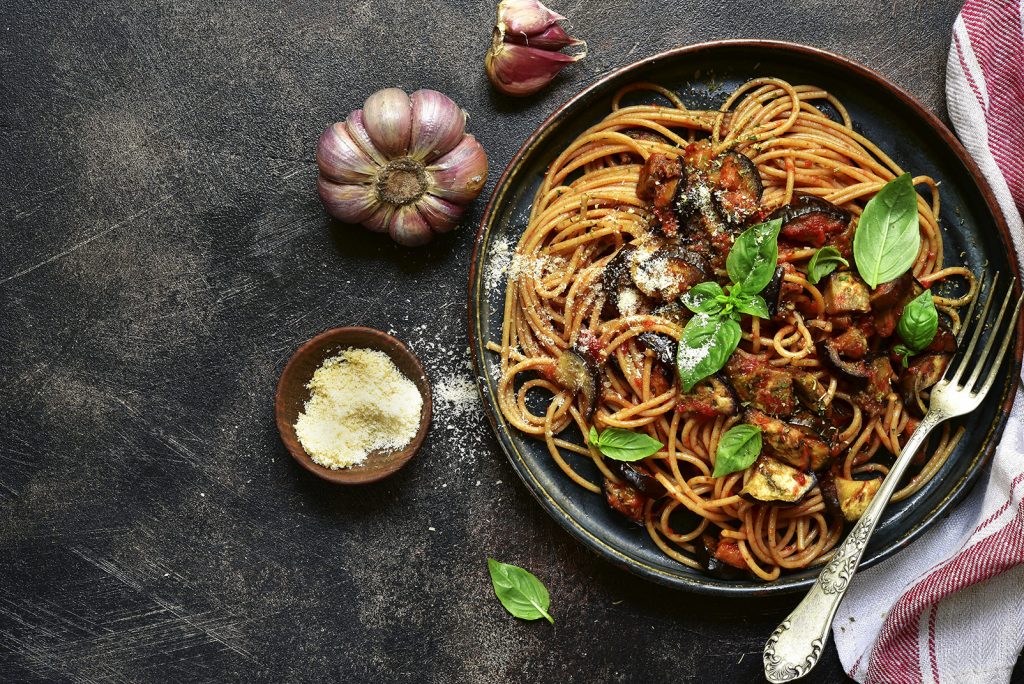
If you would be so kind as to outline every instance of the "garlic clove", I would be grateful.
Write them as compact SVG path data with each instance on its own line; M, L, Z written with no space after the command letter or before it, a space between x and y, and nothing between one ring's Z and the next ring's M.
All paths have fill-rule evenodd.
M350 113L345 122L346 129L350 136L357 144L363 152L381 166L387 162L387 158L377 149L364 125L363 111L360 109Z
M433 238L433 232L430 226L414 205L404 205L397 208L391 217L388 226L388 233L395 242L408 246L418 246L430 242Z
M402 157L408 153L411 137L411 115L412 105L408 95L399 88L387 88L372 94L364 103L362 116L363 124L375 147L388 158Z
M486 180L487 168L487 157L480 143L470 134L466 134L460 143L450 152L436 161L425 169L430 181L429 193L455 203L466 204L480 194Z
M335 183L320 174L317 180L317 191L326 210L330 215L348 223L362 223L371 217L382 205L376 201L370 186L353 184Z
M422 89L411 94L410 99L412 104L411 141L409 156L425 163L430 163L455 148L464 135L466 118L465 112L453 101L445 95L434 90Z
M507 42L529 46L547 50L556 51L566 47L585 44L584 42L571 37L559 24L553 24L541 32L531 35L516 33L509 33L504 37Z
M522 36L531 36L542 32L559 21L565 20L565 17L551 10L537 0L502 0L499 4L497 10L498 25L508 34L516 34Z
M464 206L454 204L427 192L417 203L418 209L434 232L441 233L449 232L457 226L465 210Z
M376 208L368 218L362 221L363 226L374 232L383 233L387 232L391 221L396 211L395 205L389 205L381 203L377 203Z
M351 137L344 123L336 123L324 130L319 140L316 153L316 160L321 173L329 179L338 183L365 183L371 180L376 170L377 166L371 158L365 154Z
M486 56L485 67L492 83L503 93L513 96L525 96L536 92L549 83L565 66L581 59L584 55L573 56L557 52L520 45L495 41Z

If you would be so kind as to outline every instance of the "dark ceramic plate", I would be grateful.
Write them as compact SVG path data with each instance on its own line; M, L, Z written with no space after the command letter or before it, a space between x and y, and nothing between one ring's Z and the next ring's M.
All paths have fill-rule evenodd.
M515 246L524 227L532 199L547 166L571 139L604 116L614 93L629 82L652 81L677 91L689 105L716 109L732 89L755 76L776 76L795 84L811 83L826 88L845 104L858 130L874 140L903 168L941 180L942 223L948 263L965 263L977 272L987 263L990 272L1018 273L1005 224L986 183L951 133L914 99L868 69L833 54L793 44L762 41L726 41L680 48L620 69L593 84L555 112L529 137L498 183L479 230L470 277L470 335L483 398L500 444L516 471L549 514L578 539L611 562L657 582L701 593L739 596L789 592L809 586L817 575L816 568L785 575L772 584L750 580L728 581L705 576L666 557L641 529L609 510L602 497L582 490L563 475L542 444L514 430L499 413L496 395L499 366L498 355L485 351L486 342L500 340L505 281L489 278L493 242L504 237ZM1020 370L1021 338L1018 334L1014 358L1008 359L1005 377L981 408L966 419L967 433L952 456L929 484L909 499L891 506L866 551L864 566L875 564L907 545L963 498L992 454L1004 424ZM566 455L580 471L598 480L594 465Z

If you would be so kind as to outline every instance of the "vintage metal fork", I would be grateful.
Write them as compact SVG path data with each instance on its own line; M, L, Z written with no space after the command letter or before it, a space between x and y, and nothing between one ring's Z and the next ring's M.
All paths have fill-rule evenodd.
M804 676L817 664L837 609L856 570L869 539L912 458L932 431L943 421L969 413L980 405L996 379L1001 363L1014 335L1024 296L1019 299L1005 326L1004 315L1013 297L1015 279L1011 284L993 322L989 314L999 273L993 278L980 313L976 318L974 312L984 286L984 280L964 319L959 338L961 343L970 327L974 331L959 363L951 363L943 378L931 391L928 411L904 447L869 506L820 574L815 584L797 607L775 630L766 643L763 658L766 678L773 683L788 682ZM986 327L990 332L982 350L975 351ZM994 349L995 355L983 380L982 373Z

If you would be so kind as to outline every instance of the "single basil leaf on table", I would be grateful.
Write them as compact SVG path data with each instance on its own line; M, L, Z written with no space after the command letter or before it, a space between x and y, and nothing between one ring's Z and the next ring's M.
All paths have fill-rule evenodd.
M849 263L846 259L842 257L838 249L832 246L826 246L817 250L811 258L808 264L808 281L812 284L816 284L823 278L834 271L841 265L849 267Z
M724 296L724 292L721 286L712 281L697 284L685 293L681 299L682 303L694 313L702 313L709 314L716 313L722 309L723 305L717 298Z
M762 446L761 428L743 423L732 427L720 437L716 453L716 458L713 476L720 477L745 469L753 463L761 452Z
M678 344L677 367L684 391L689 392L696 383L721 369L738 346L742 332L738 323L730 317L701 314L697 314L686 324Z
M938 316L930 289L925 291L906 305L897 326L897 332L904 345L914 353L918 353L930 344L936 335L938 326Z
M767 320L770 316L766 301L759 295L740 295L734 301L734 305L735 311Z
M778 236L782 223L781 218L751 226L737 237L727 257L726 266L729 277L735 285L735 290L750 294L757 294L771 281L776 267L778 255Z
M549 614L550 600L548 592L542 582L531 573L517 566L499 562L488 557L488 568L496 596L508 612L516 617L528 620L535 620L543 617L553 624L553 617Z
M910 269L917 257L921 242L918 213L918 198L910 174L906 173L887 183L867 204L859 220L854 234L853 249L857 271L870 287L875 288L880 284L894 279Z
M603 455L614 460L627 462L638 461L654 454L663 447L662 443L646 434L620 428L611 427L607 428L598 435L595 428L591 427L590 437L591 443L595 445Z

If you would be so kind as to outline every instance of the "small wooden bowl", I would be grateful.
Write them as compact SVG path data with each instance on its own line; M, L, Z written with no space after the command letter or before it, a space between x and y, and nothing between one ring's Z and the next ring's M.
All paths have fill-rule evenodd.
M370 483L386 478L404 466L418 450L425 438L432 416L432 402L430 385L419 359L399 340L379 330L361 327L342 327L328 330L309 340L296 351L284 368L277 387L275 403L276 420L282 441L294 459L303 467L318 477L331 482L348 485ZM415 384L423 399L420 424L415 436L403 450L391 452L381 451L370 453L363 464L343 469L333 470L315 463L302 446L296 434L294 425L310 394L306 386L316 370L324 361L346 348L367 348L381 351L388 355L400 371Z

